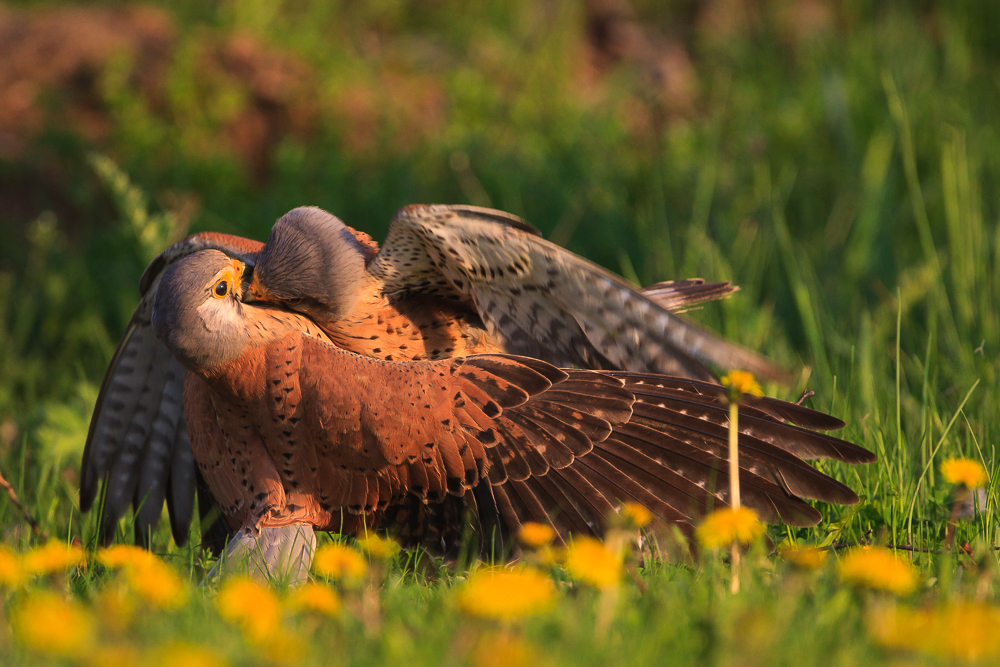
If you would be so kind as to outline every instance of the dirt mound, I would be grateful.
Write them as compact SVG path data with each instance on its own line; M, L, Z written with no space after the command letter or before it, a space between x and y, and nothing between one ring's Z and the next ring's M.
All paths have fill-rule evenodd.
M0 5L0 44L4 45L4 55L0 60L0 158L17 159L23 156L34 136L48 126L80 133L88 142L100 144L113 129L102 77L110 65L125 63L128 69L127 87L144 101L144 107L169 122L171 112L163 89L178 50L178 36L172 18L161 9L141 6L119 7L59 7L20 11ZM241 104L221 120L222 130L218 135L257 174L269 163L269 152L283 134L306 134L313 128L315 112L310 93L316 88L310 67L288 54L264 45L246 34L215 36L205 34L194 45L202 93L222 83L240 93Z

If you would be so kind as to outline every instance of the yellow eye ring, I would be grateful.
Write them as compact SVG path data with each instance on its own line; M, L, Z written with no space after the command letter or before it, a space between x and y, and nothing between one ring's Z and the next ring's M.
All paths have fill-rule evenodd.
M227 296L230 292L230 284L228 279L223 279L217 282L213 288L213 295L217 298L223 298Z

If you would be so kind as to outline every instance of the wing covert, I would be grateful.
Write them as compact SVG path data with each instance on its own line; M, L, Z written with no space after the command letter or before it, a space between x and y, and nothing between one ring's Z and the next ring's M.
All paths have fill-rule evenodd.
M657 300L684 305L683 285L662 287L647 297L614 274L538 236L532 228L515 216L479 208L434 205L405 207L394 216L381 251L368 265L369 274L384 282L384 292L398 300L413 294L430 294L460 301L477 311L491 333L503 341L506 352L544 359L558 366L576 366L678 375L707 380L715 379L707 365L721 369L740 368L769 379L787 379L787 373L759 355L713 335L669 312ZM724 297L728 286L722 286L714 293Z

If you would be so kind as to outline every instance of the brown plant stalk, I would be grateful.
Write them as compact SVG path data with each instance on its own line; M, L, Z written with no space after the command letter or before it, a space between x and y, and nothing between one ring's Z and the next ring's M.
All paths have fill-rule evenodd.
M5 490L11 502L21 513L24 519L29 525L34 535L43 541L47 541L48 537L28 510L20 501L13 487L4 477L1 469L0 471L0 484Z

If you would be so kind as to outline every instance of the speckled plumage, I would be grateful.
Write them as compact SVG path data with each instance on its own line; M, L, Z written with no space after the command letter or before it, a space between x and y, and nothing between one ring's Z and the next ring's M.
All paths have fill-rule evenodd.
M230 261L221 252L203 251L182 259L169 269L157 293L153 320L158 334L192 370L185 383L184 400L195 457L204 478L233 531L302 524L320 529L356 532L363 527L396 529L405 541L448 549L447 526L429 525L412 532L411 514L433 512L455 501L474 509L473 524L485 539L489 516L495 516L494 537L509 538L524 521L549 521L562 541L575 532L601 534L603 516L628 499L644 504L658 517L687 529L712 505L727 502L725 405L720 388L712 384L651 374L560 369L540 360L508 355L479 355L431 361L383 361L338 348L304 316L257 304L243 304L237 293L216 300L209 289ZM841 503L857 502L854 492L799 460L798 454L855 462L871 460L870 453L850 443L784 422L785 418L817 428L839 428L839 421L793 404L765 399L746 403L741 472L744 500L768 521L810 526L821 518L801 497ZM223 329L242 346L235 358L223 344L217 361L194 360L186 349L217 334L199 326L208 305L219 305L217 316L242 325Z
M363 525L393 525L404 540L447 547L458 539L460 518L471 509L481 532L508 536L525 519L554 521L561 537L580 530L599 532L603 515L623 500L639 499L665 519L687 525L710 502L726 502L721 437L726 414L717 385L675 379L655 391L639 372L664 370L711 379L701 361L777 374L776 368L751 353L702 332L666 312L733 292L730 285L693 280L655 285L645 298L603 270L540 239L529 225L508 214L471 207L407 207L395 217L382 251L365 235L340 225L337 237L304 236L295 242L336 243L359 258L335 262L329 283L304 296L285 289L280 273L291 271L301 288L306 261L280 247L212 233L191 236L156 258L141 280L143 298L105 378L84 457L80 501L85 511L95 499L99 480L108 475L104 516L106 532L131 503L138 508L137 536L154 527L166 495L176 541L186 539L196 477L201 477L232 528L304 522L323 528L353 530ZM234 297L249 316L239 357L214 365L187 358L190 374L151 331L153 298L170 269L209 247L245 264L255 281ZM790 418L810 428L836 428L843 424L800 407L761 402L761 423L744 433L750 451L766 450L748 457L748 498L757 498L765 518L799 524L819 518L798 496L850 502L852 493L795 458L807 454L861 462L868 454L848 443L782 423ZM512 372L523 403L506 405L471 388L482 404L499 406L498 416L477 412L462 424L454 403L421 403L429 388L449 376L448 391L479 376L494 381ZM556 369L536 361L496 356L452 359L472 354L518 352L559 364L634 371L622 376ZM391 414L395 426L366 431L366 421ZM494 440L488 445L453 431L473 428ZM537 395L517 382L535 383L540 375L548 384ZM435 431L420 431L431 413L440 417ZM338 422L331 410L353 414L355 421ZM381 449L366 459L360 441ZM702 488L710 476L721 491ZM348 299L336 289L350 284ZM434 443L427 451L407 446ZM365 388L355 377L373 378ZM483 418L500 420L486 428Z

